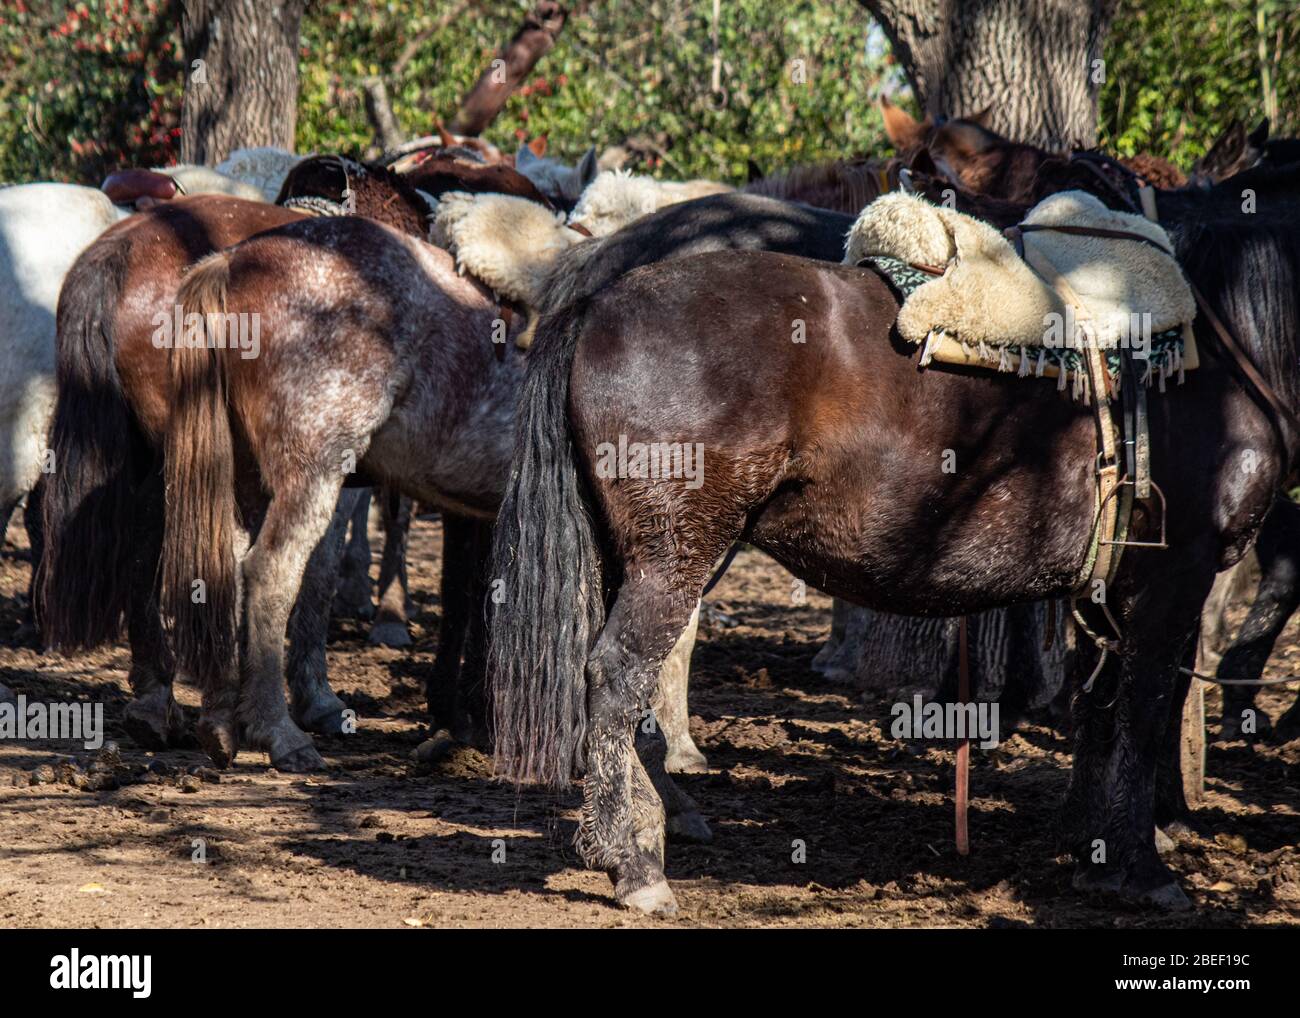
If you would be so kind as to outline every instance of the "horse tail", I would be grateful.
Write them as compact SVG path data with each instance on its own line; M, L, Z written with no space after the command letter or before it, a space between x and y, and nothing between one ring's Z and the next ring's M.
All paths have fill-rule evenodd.
M43 505L44 550L33 585L36 596L36 615L49 646L64 650L91 649L120 638L131 592L132 531L136 510L134 490L144 470L151 465L151 455L127 405L116 368L113 322L128 272L129 242L119 236L98 240L77 259L65 279L56 313L56 400L50 437L51 469L46 472Z
M176 294L187 322L190 314L203 314L205 343L200 347L176 343L170 354L172 401L164 447L165 527L161 557L161 603L170 620L178 668L197 677L203 689L211 689L236 652L237 568L234 546L237 512L234 488L233 445L227 400L226 360L218 337L214 336L213 316L225 316L230 272L228 254L219 251L193 266Z
M491 577L505 598L494 606L487 672L491 686L497 771L517 782L539 782L562 788L582 766L586 724L586 665L589 650L605 619L602 552L568 418L569 380L583 318L580 305L542 319L531 353L516 420L515 455L503 502L496 523Z

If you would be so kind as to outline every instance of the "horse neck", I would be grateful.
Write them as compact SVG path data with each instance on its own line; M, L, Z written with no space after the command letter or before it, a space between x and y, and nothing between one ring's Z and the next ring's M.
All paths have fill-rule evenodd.
M1183 271L1288 408L1300 414L1300 190L1279 175L1253 172L1236 176L1229 188L1222 184L1209 192L1194 188L1156 193L1160 222L1169 233ZM1259 213L1248 213L1242 209L1243 194L1256 190Z

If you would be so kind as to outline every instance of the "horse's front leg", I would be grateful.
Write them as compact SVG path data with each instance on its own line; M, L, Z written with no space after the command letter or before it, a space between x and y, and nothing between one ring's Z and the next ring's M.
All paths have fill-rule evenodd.
M1075 695L1075 760L1066 812L1070 818L1070 845L1077 862L1075 884L1079 889L1117 893L1129 899L1170 908L1187 908L1190 904L1174 877L1159 859L1155 842L1157 768L1166 750L1180 668L1195 640L1198 604L1177 614L1155 610L1150 598L1143 598L1144 612L1122 611L1117 613L1125 632L1117 658L1106 668L1088 692L1078 688Z

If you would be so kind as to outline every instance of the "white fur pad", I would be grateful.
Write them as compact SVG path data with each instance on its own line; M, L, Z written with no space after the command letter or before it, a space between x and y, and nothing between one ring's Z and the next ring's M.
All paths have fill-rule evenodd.
M510 195L451 192L441 196L434 214L431 234L434 243L445 248L455 256L458 269L477 278L500 296L534 306L551 264L559 253L585 238L564 225L563 217L530 200Z
M845 262L852 265L875 254L946 269L945 274L922 285L906 299L898 317L899 334L913 343L923 343L934 333L954 336L966 344L1043 346L1047 342L1049 323L1061 323L1066 310L1061 296L1019 257L1013 247L992 225L907 194L890 194L877 199L860 214L847 239ZM1025 246L1043 255L1060 273L1086 306L1095 338L1102 347L1114 346L1128 331L1130 314L1150 313L1152 335L1193 319L1195 310L1191 293L1174 258L1136 241L1039 231L1024 234ZM1079 192L1063 192L1045 200L1028 213L1025 224L1068 225L1124 230L1146 236L1168 249L1172 246L1163 229L1139 216L1113 212L1092 196Z
M1083 236L1047 231L1036 231L1023 234L1025 247L1045 257L1060 272L1089 310L1098 343L1111 348L1126 334L1129 314L1149 314L1152 335L1193 320L1196 311L1194 298L1175 259L1143 243L1121 239ZM1110 210L1097 198L1080 190L1054 194L1033 208L1025 218L1024 225L1072 225L1119 230L1143 236L1171 252L1174 246L1161 226L1139 215Z
M845 263L854 264L869 256L888 256L907 262L945 268L945 273L920 286L904 302L896 322L901 335L910 342L923 344L932 332L955 335L966 343L1043 345L1046 315L1064 313L1064 305L1054 291L1021 260L1007 240L991 225L908 194L892 193L879 198L864 209L848 235Z
M662 181L620 170L601 172L584 191L570 217L570 222L583 226L596 237L608 236L637 219L667 206L712 194L732 191L730 186L705 180L694 180L683 182Z

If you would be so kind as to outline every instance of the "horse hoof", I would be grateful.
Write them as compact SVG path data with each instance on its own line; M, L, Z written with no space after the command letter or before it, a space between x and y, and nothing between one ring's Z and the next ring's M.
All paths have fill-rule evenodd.
M675 897L667 881L661 878L659 881L631 892L616 892L617 900L625 907L653 916L671 916L677 913L678 907Z
M1158 854L1163 855L1167 854L1175 850L1176 846L1174 840L1161 828L1157 827L1155 830L1155 847Z
M429 764L438 762L449 756L457 747L459 743L446 729L438 729L431 737L420 744L414 752L415 759L418 763Z
M155 712L150 712L143 709L134 709L136 704L130 704L124 711L122 722L124 730L134 743L141 749L153 751L165 750L169 744L167 725L164 717Z
M219 769L226 769L234 762L238 751L238 742L232 726L221 723L214 723L207 719L201 718L196 733L201 747Z
M325 762L313 745L307 744L282 755L272 755L271 764L276 770L286 773L306 773L325 769Z
M369 635L368 642L372 645L394 648L402 648L410 646L413 642L405 623L391 621L376 623L372 628Z
M1122 888L1123 878L1121 874L1097 869L1093 867L1080 867L1073 876L1072 884L1075 890L1085 893L1118 894Z
M673 840L690 844L712 844L713 834L707 822L699 812L692 811L677 814L667 818L665 826L666 834Z
M665 759L665 770L671 774L686 774L705 773L710 769L706 758L694 745L687 747L671 747Z
M345 721L344 708L340 701L302 716L295 716L295 720L299 727L305 731L322 735L333 735L344 734L344 727Z
M1132 896L1139 903L1169 911L1189 911L1193 907L1191 902L1178 884L1173 881L1155 888L1144 891Z

